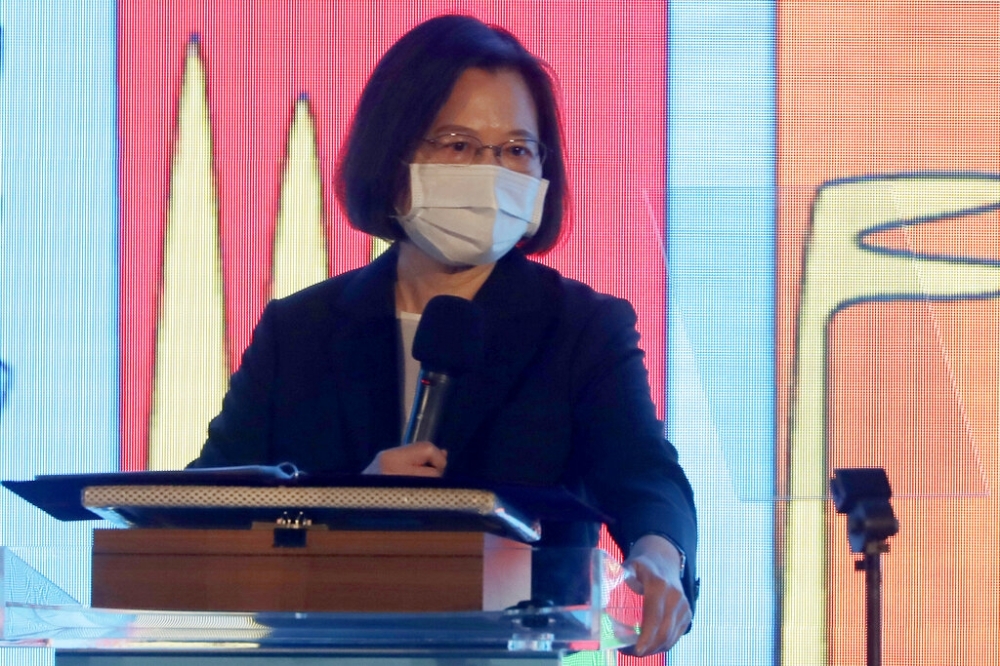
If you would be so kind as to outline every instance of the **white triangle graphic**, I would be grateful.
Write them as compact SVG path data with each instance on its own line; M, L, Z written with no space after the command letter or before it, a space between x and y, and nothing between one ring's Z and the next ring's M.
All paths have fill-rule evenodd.
M150 426L148 467L155 470L181 468L197 456L206 437L206 424L219 411L228 381L229 368L227 354L223 280L220 253L218 209L212 162L212 145L205 75L197 42L192 41L187 49L177 122L165 235L152 409Z
M301 98L296 103L293 121L289 133L275 236L272 270L272 298L279 298L321 281L328 276L327 244L324 223L322 185L316 146L315 128L308 100Z

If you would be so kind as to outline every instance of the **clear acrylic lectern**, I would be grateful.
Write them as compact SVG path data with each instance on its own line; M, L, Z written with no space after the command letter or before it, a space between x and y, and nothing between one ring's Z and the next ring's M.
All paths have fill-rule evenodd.
M528 604L497 611L406 613L189 612L92 608L81 605L6 548L0 548L2 583L0 590L0 647L54 648L58 666L124 666L132 663L147 666L188 666L210 661L214 664L289 664L292 660L316 666L323 664L369 664L389 666L445 664L484 665L513 660L519 664L560 664L566 655L579 651L610 651L635 643L641 608L625 586L622 568L600 550L566 552L568 558L586 557L590 563L589 599L582 604L538 607Z

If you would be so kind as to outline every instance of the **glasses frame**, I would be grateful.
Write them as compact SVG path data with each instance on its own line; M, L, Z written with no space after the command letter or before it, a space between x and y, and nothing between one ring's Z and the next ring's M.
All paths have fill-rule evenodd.
M511 144L518 144L526 142L534 143L538 147L537 156L534 160L540 168L547 157L547 148L544 143L536 139L526 137L510 139L500 144L485 144L478 137L458 132L447 132L431 137L426 137L421 140L442 149L446 146L441 143L443 139L455 137L468 140L471 146L475 147L467 164L471 165L476 158L481 154L483 150L489 149L494 154L494 159L507 168L504 162L504 149Z

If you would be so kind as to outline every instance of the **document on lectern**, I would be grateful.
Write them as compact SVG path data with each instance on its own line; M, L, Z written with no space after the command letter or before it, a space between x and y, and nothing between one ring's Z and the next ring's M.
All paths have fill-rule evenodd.
M563 488L519 485L484 486L469 482L416 477L354 476L303 473L288 463L276 466L255 466L162 471L59 475L41 475L26 481L5 481L2 485L57 519L66 521L105 519L124 526L186 528L248 528L262 523L325 526L331 529L485 531L528 543L539 540L541 520L609 522L608 518Z

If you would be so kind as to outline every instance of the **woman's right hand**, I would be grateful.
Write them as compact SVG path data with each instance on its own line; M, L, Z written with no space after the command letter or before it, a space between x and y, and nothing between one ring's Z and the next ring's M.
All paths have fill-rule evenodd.
M447 451L439 448L430 442L425 441L408 444L381 451L362 473L371 474L435 477L442 477L447 463Z

